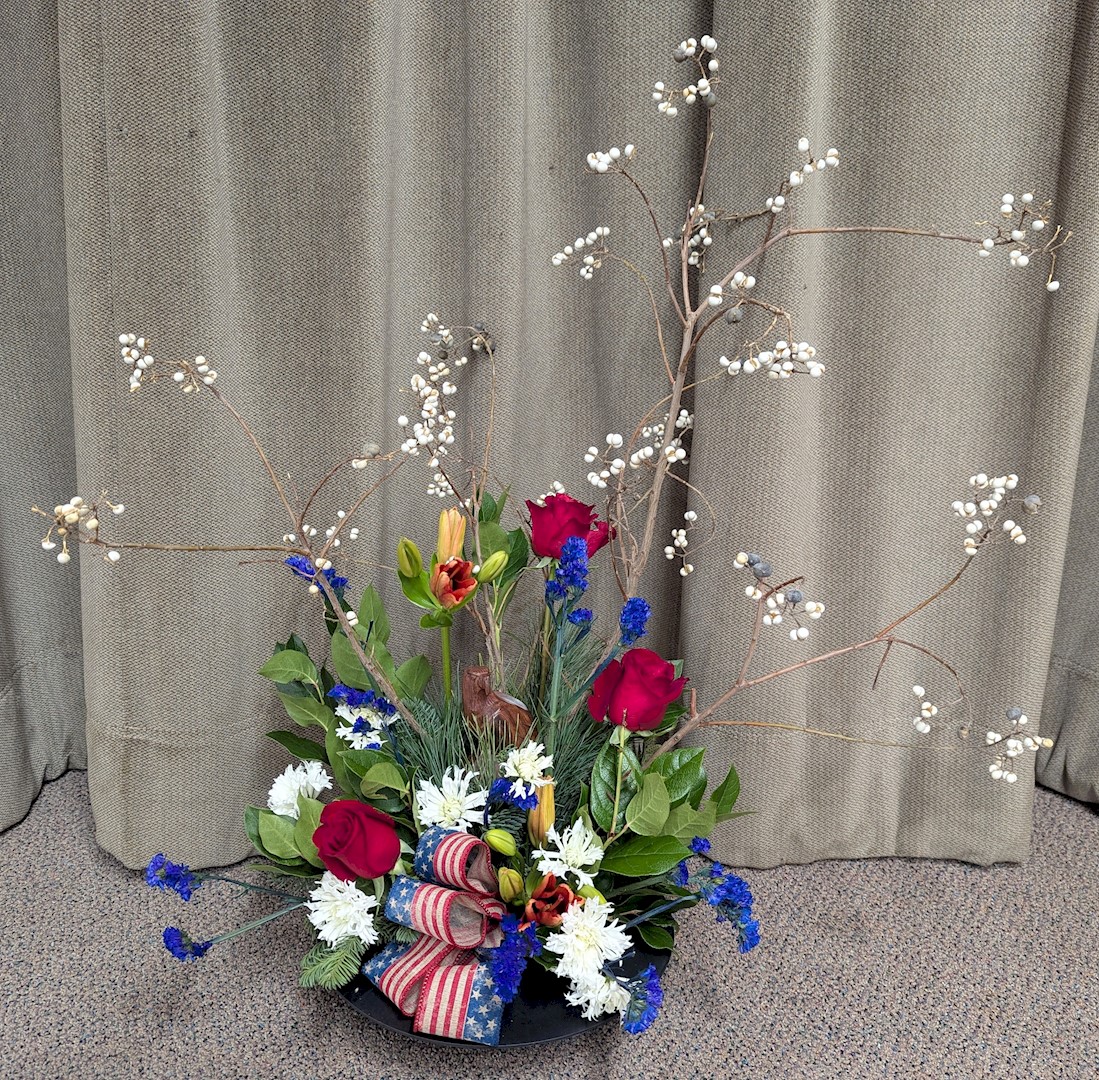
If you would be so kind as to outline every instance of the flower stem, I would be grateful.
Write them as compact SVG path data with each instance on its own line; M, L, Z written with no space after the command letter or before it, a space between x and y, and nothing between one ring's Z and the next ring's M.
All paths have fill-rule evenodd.
M450 637L450 628L442 625L441 630L442 654L442 664L445 699L449 702L452 696L452 683Z
M261 885L252 884L220 875L201 875L201 881L215 881L232 884L248 891L260 892L281 897L290 900L300 901L304 900L299 895Z
M212 940L213 944L221 943L242 935L260 927L302 907L306 903L305 898L301 898L294 903L286 905L278 910L235 929L215 936Z

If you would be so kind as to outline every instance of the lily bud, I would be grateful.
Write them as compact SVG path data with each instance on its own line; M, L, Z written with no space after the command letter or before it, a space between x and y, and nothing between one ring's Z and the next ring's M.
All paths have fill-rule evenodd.
M509 867L503 867L497 871L499 894L504 903L511 903L523 895L524 885L522 876L516 871Z
M421 554L416 544L407 538L403 538L398 542L397 553L398 568L401 576L408 578L418 577L423 572L423 563Z
M555 823L554 790L554 784L551 782L537 789L538 802L536 807L528 812L528 834L532 843L540 847L545 844L549 829Z
M603 903L607 903L606 899L603 894L592 885L586 885L577 890L577 895L586 899L595 899Z
M483 836L484 841L495 851L506 856L511 857L517 855L517 845L514 837L508 831L498 828L493 828L486 831Z
M476 575L478 582L482 584L486 584L496 579L503 572L508 560L508 553L499 549L487 558Z
M466 526L466 521L460 511L454 508L442 510L440 515L436 554L437 563L444 563L451 559L461 556Z

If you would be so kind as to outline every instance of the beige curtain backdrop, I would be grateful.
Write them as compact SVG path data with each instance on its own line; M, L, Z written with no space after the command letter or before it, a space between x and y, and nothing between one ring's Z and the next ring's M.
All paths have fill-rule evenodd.
M1099 413L1084 421L1099 309L1094 163L1099 147L1096 16L1087 2L879 5L866 2L586 4L153 3L66 0L10 5L0 41L3 348L9 419L0 432L5 473L0 605L0 723L5 746L0 825L20 819L43 781L86 761L100 844L130 867L159 850L202 867L245 856L241 808L262 798L285 759L261 734L284 723L270 687L255 674L276 641L316 623L314 604L283 569L216 556L128 554L113 568L91 557L60 568L40 549L27 506L105 490L128 509L113 525L121 539L237 543L277 539L287 528L260 467L224 411L160 385L131 396L114 341L122 331L150 335L154 354L213 357L222 389L301 489L366 441L394 447L422 317L432 309L454 324L485 320L501 345L495 467L520 502L559 482L586 498L584 447L632 427L661 391L651 320L637 284L608 266L589 284L548 261L563 244L600 224L645 272L659 273L649 225L625 184L584 173L587 152L633 141L664 232L671 233L691 199L702 134L690 107L671 122L649 100L653 81L680 78L669 51L683 36L715 33L723 81L708 206L754 211L795 163L798 137L842 149L843 167L806 185L794 201L799 225L897 224L962 232L997 213L1001 193L1036 190L1076 232L1049 297L1039 268L1015 271L966 247L876 235L790 240L757 269L760 297L787 306L829 370L824 380L725 380L699 394L690 478L714 507L718 531L685 584L661 559L645 589L654 609L654 648L685 656L700 702L715 696L739 670L751 612L730 552L758 549L828 606L809 643L794 645L780 628L760 648L759 672L872 633L947 579L961 562L961 528L948 509L973 471L1018 472L1046 504L1026 547L985 551L957 590L911 623L908 635L957 663L974 705L974 745L958 751L891 749L743 726L710 734L713 769L735 760L751 815L720 834L720 855L740 866L892 854L996 861L1028 855L1033 762L1013 788L988 781L982 733L1016 703L1060 742L1038 761L1041 780L1080 798L1099 799L1095 473ZM871 694L876 655L826 663L741 698L727 715L912 743L913 682L946 697L941 671L897 651ZM412 461L371 504L345 569L355 585L379 582L395 614L402 610L389 567L399 534L430 541L439 504L424 495L426 470ZM483 424L488 377L471 364L456 400L468 425ZM751 226L721 234L710 268L747 250ZM397 632L409 653L436 645L406 617ZM716 337L696 363L704 379L733 340ZM357 473L317 515L320 526L351 497ZM662 536L682 517L683 495L669 501Z

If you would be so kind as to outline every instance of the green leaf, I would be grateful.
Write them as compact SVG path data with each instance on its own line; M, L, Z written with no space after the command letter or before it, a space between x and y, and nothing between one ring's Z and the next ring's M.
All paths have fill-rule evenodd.
M590 806L592 816L605 833L618 832L617 826L624 820L625 809L638 790L638 779L642 771L635 755L626 747L623 752L622 780L619 801L619 821L612 824L618 754L618 749L609 740L598 753L593 764L591 779Z
M491 522L498 522L499 518L499 509L496 501L491 493L484 491L481 495L480 507L478 516L480 522L484 523Z
M293 819L275 814L268 810L261 810L259 816L259 835L266 852L275 857L289 860L297 858L300 854L295 843L294 833L296 824Z
M300 794L298 800L299 816L294 828L294 843L299 854L308 862L314 866L323 869L325 863L319 858L316 846L311 838L319 823L323 803Z
M665 951L673 951L675 944L675 938L673 933L668 929L650 922L640 922L633 928L649 948Z
M421 696L432 674L432 669L426 656L420 655L408 659L397 668L395 681L396 687L404 697L416 698Z
M345 795L351 795L358 790L358 778L354 772L349 769L344 756L348 752L347 743L337 735L334 726L326 732L325 744L330 766L337 784Z
M279 695L290 718L296 723L304 727L318 725L326 729L331 726L334 716L333 712L325 704L309 694L293 694L280 691Z
M453 622L453 616L451 611L440 607L436 607L421 617L420 622L420 626L426 629L435 628L450 627Z
M281 745L296 757L302 760L315 760L327 763L328 758L325 749L321 744L290 731L267 731L267 736Z
M260 670L259 674L277 683L305 682L316 685L319 678L317 669L306 654L291 649L282 649L275 652Z
M728 820L733 807L739 795L740 786L739 779L734 766L730 765L728 773L723 781L710 793L709 800L714 805L718 821Z
M308 864L303 863L291 865L287 865L276 863L248 863L245 868L270 874L303 878L313 878L318 876L316 868Z
M702 767L702 760L705 751L703 747L679 748L661 755L650 764L647 773L660 775L664 779L671 806L676 806L688 800L690 794L700 775L704 775Z
M358 973L366 947L360 938L347 938L334 948L319 940L302 959L301 966L300 985L305 988L338 989L352 980Z
M391 761L380 761L369 768L363 777L361 788L365 796L369 797L368 786L376 793L389 788L403 795L408 789L407 779L399 767Z
M348 771L361 778L376 764L391 761L390 757L385 751L374 749L349 749L345 743L343 748L339 755L341 761Z
M479 526L481 554L481 561L482 565L496 551L509 551L510 540L508 534L500 525L493 521L482 521Z
M627 826L634 832L643 836L655 836L661 834L669 813L670 804L668 791L662 776L654 772L643 775L640 789L627 806L626 815Z
M716 808L712 802L707 802L702 809L696 810L688 803L684 803L672 809L664 826L664 833L688 843L695 837L708 837L716 823Z
M415 577L408 577L398 574L404 595L415 605L430 610L435 609L438 605L429 587L429 578L425 572Z
M358 611L358 621L364 632L366 641L373 643L379 642L384 644L388 641L390 634L390 624L381 598L374 586L370 584L363 592Z
M331 637L331 661L337 676L342 684L361 690L374 689L369 677L360 660L344 633L341 629Z
M666 873L680 861L691 856L690 849L674 837L666 836L638 836L616 845L604 855L600 870L627 877L645 877Z

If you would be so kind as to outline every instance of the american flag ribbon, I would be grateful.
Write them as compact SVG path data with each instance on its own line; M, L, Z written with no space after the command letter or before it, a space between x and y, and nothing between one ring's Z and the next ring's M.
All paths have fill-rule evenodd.
M421 836L413 863L419 879L400 875L390 888L384 915L391 921L417 931L421 935L413 944L391 943L363 966L363 973L407 1016L412 1017L414 1031L455 1039L497 1044L504 1002L497 995L488 965L476 960L473 949L497 946L502 936L497 923L507 908L496 896L497 884L488 845L467 833L431 827Z

